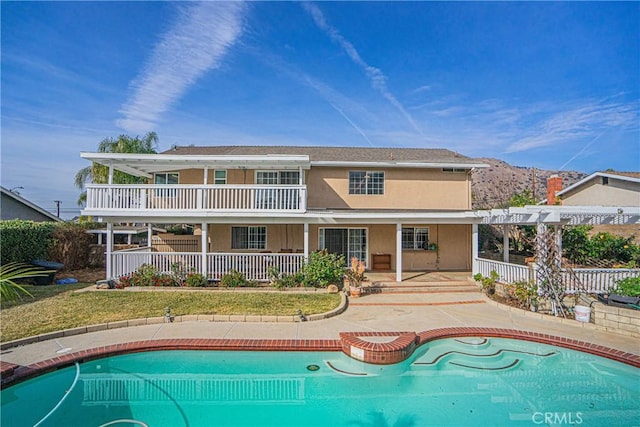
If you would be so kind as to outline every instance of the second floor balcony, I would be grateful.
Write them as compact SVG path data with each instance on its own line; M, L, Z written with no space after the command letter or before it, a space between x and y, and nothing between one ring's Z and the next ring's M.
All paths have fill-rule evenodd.
M90 184L86 186L87 194L86 208L82 210L84 215L113 215L138 213L169 212L185 214L190 213L201 215L208 212L219 213L236 213L240 212L265 213L302 213L306 212L307 190L305 185L144 185L114 185Z

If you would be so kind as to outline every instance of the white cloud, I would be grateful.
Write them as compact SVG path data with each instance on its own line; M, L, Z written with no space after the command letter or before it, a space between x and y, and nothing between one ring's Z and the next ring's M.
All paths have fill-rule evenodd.
M303 2L302 6L311 16L318 27L322 30L336 43L340 46L354 63L361 67L369 79L372 87L376 90L393 106L401 113L410 124L415 131L422 135L422 131L413 118L407 111L397 98L392 94L387 85L387 78L380 69L370 65L363 60L351 42L344 38L337 29L328 24L321 10L314 3Z
M603 102L590 100L583 102L556 106L549 112L547 117L534 124L524 131L526 135L519 138L509 144L506 150L507 153L520 152L582 139L589 139L606 130L638 128L638 104L632 103Z
M177 20L173 26L159 41L139 76L130 84L134 92L120 110L124 117L116 122L118 126L130 132L141 133L153 130L160 116L166 111L207 71L220 67L223 59L233 45L241 35L243 30L243 17L247 5L240 2L194 2L180 8Z

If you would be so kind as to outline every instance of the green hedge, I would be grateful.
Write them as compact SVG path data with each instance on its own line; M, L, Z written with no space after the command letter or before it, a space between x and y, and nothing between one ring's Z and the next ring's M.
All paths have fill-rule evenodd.
M35 259L48 259L50 250L54 241L53 235L58 225L57 223L49 222L39 222L19 220L8 220L4 221L0 221L0 264L7 264L13 262L28 262Z

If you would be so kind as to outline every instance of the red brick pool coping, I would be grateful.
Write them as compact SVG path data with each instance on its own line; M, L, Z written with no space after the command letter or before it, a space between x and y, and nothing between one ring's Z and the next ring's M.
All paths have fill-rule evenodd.
M430 330L418 333L412 332L342 332L338 340L328 339L190 339L186 338L150 340L110 345L66 354L30 365L24 366L0 361L0 375L2 379L2 388L48 372L72 365L76 362L86 362L91 360L130 353L167 350L286 351L342 351L352 357L369 363L380 364L390 364L399 362L410 356L417 347L437 339L463 337L485 337L518 339L557 346L580 351L607 358L636 367L640 367L640 355L626 352L591 343L541 333L508 329L476 327L453 327ZM381 339L385 342L375 342Z

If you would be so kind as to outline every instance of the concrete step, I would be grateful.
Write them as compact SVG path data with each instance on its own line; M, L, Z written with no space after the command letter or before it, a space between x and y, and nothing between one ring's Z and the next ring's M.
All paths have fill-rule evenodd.
M365 292L373 294L376 293L458 293L480 293L480 288L474 284L469 282L450 282L452 283L440 282L400 284L394 282L390 283L380 282L374 282L366 288Z

